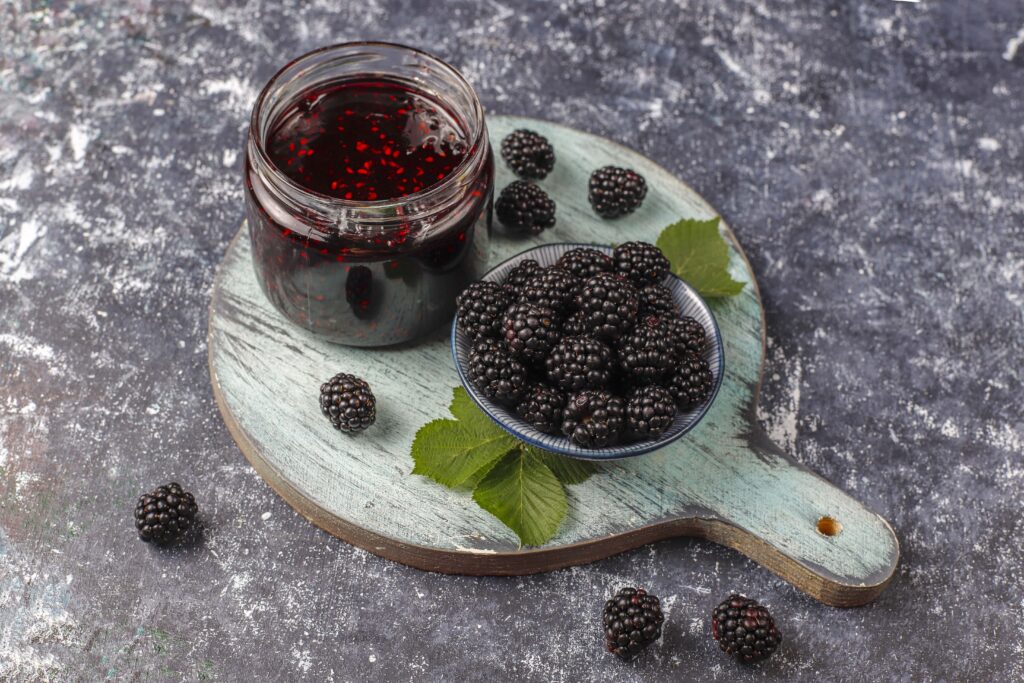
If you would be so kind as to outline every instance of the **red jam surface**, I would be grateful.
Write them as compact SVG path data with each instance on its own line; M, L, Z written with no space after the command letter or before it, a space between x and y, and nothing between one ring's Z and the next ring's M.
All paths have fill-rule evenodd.
M422 95L398 83L386 81L359 81L336 84L307 94L283 113L274 126L266 143L267 152L273 163L291 179L308 190L337 198L364 202L398 198L421 191L443 180L464 158L467 146L464 133L456 120L441 107Z
M256 276L265 294L288 319L333 341L356 346L383 346L417 339L451 319L456 297L468 283L481 277L485 269L493 189L493 159L488 145L484 165L461 200L432 215L428 221L398 223L384 227L356 225L340 231L309 212L279 201L246 158L246 202ZM439 184L471 153L461 122L432 99L397 82L364 80L335 83L306 93L274 120L263 146L275 167L307 191L340 199L365 202L397 200Z

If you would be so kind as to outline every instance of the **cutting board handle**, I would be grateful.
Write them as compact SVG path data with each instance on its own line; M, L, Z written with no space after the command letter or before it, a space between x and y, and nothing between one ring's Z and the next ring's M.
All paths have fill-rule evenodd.
M705 488L705 494L690 492L712 510L711 516L699 523L698 535L737 549L813 597L833 606L854 606L868 603L882 592L895 573L900 554L897 537L887 521L832 484L792 459L758 427L753 428L746 439L714 449L716 483Z

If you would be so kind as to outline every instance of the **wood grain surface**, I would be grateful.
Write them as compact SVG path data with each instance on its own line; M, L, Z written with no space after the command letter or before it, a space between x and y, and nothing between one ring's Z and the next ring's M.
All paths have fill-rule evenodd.
M513 533L475 504L466 492L452 491L411 473L410 445L419 426L446 414L452 387L458 384L449 352L446 326L422 343L384 350L358 349L329 344L286 322L263 297L253 275L246 230L239 231L220 268L210 304L209 361L215 397L232 435L257 471L293 506L316 525L378 555L431 571L478 574L525 574L592 561L651 541L678 535L701 536L738 549L820 601L841 606L864 604L878 595L892 578L899 556L898 541L887 522L783 453L757 427L754 416L764 354L764 318L755 278L736 240L723 222L723 231L733 244L730 268L734 277L750 283L739 296L711 302L725 341L726 373L721 392L703 422L685 438L654 454L603 465L601 473L569 489L570 513L555 539L541 548L520 548ZM574 241L607 244L633 239L654 241L662 227L682 217L709 218L717 213L693 191L647 158L601 138L536 120L494 116L490 121L492 144L515 127L527 126L548 135L560 155L555 170L542 184L558 203L558 225L538 238L514 240L495 234L490 249L495 262L543 241ZM339 371L356 372L372 385L378 398L378 423L358 436L339 435L319 413L316 394L323 379ZM589 209L584 190L591 169L610 163L632 167L646 176L650 189L643 207L627 220L601 221ZM499 162L498 188L512 179ZM823 518L839 521L831 530Z

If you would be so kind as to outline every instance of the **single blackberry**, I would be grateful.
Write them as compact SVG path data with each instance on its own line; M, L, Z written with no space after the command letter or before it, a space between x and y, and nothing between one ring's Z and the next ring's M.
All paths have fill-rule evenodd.
M494 206L495 212L501 222L513 233L538 235L545 229L555 225L555 202L540 187L525 181L514 181L502 190Z
M765 659L776 651L783 639L767 609L756 601L737 594L733 594L712 610L712 634L722 651L745 663L752 663Z
M563 418L563 414L566 398L564 394L556 389L540 383L529 386L516 408L517 414L524 420L540 431L549 434L555 434L559 432Z
M195 518L198 508L192 494L184 491L178 483L173 482L159 487L150 493L140 496L135 509L135 524L140 539L145 542L152 542L159 545L166 545L185 539L195 529Z
M602 272L609 272L613 270L613 263L611 257L599 250L582 247L573 249L563 254L558 260L556 265L565 269L580 279L585 279Z
M336 429L347 432L356 432L366 429L374 423L376 418L376 403L375 398L367 382L351 374L339 373L320 386L320 407L322 412Z
M632 330L623 336L619 341L617 347L619 369L624 380L631 385L645 385L659 383L671 372L675 365L678 357L671 328L660 317L651 315L639 320Z
M471 383L488 398L507 404L515 404L523 395L527 382L527 371L523 364L514 358L503 343L495 339L483 338L476 341L470 351L468 363L468 375Z
M580 282L577 278L564 269L557 267L549 267L542 270L529 279L520 292L521 300L551 309L557 314L561 315L568 312L574 300L575 295L579 288Z
M685 316L681 318L673 318L668 321L675 337L677 348L681 355L686 351L699 354L704 350L706 343L706 331L699 321L689 316Z
M620 273L640 285L660 282L670 270L670 263L658 247L649 243L634 241L622 244L616 247L613 254L616 272Z
M496 283L485 281L472 282L457 298L458 327L473 340L483 337L493 337L499 335L504 314L513 299L506 289Z
M640 305L640 315L647 315L651 314L666 318L673 318L679 316L679 310L671 292L668 288L660 284L649 284L639 289Z
M502 327L502 335L513 356L527 361L536 362L544 360L553 346L557 343L561 335L554 312L550 309L529 303L518 303L510 306L506 311Z
M562 331L564 336L579 336L587 334L584 317L581 312L575 311L567 318L563 324Z
M623 399L604 389L586 389L570 396L565 407L561 431L577 445L587 448L599 448L616 444L625 426L625 405Z
M619 590L617 594L605 603L603 615L606 649L625 661L629 661L649 645L659 639L664 618L659 598L649 594L642 588L625 587Z
M605 166L594 171L590 176L588 198L595 212L604 218L617 218L631 213L637 209L642 203L647 191L646 180L633 170L612 166Z
M517 176L528 179L537 180L543 179L553 169L555 162L555 157L553 148L545 137L533 131L525 129L518 129L506 136L501 142L501 154L504 160Z
M543 269L537 261L532 259L524 259L517 264L508 274L502 284L503 288L508 292L514 301L518 300L524 287L529 280Z
M679 407L684 409L698 405L704 402L710 394L713 386L713 376L707 363L703 358L693 353L687 353L679 360L678 365L665 386L669 390Z
M675 401L669 391L659 386L652 385L637 388L630 394L626 408L627 426L632 434L641 438L654 438L660 436L673 422L676 411Z
M581 316L581 324L588 333L598 339L610 341L616 340L633 327L637 317L639 305L639 296L635 288L624 278L612 273L599 273L585 281L575 299L576 306Z
M612 350L602 342L585 336L565 337L552 349L545 362L547 377L550 383L563 391L574 392L586 389L596 389L605 387L610 382L613 356Z
M346 299L357 318L363 318L371 315L371 307L373 288L373 275L371 270L365 266L357 265L350 268L346 277L345 288Z

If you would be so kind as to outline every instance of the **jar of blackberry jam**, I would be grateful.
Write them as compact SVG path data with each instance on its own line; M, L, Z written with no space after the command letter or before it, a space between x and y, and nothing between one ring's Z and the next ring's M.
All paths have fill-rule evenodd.
M266 296L287 319L328 339L348 345L372 347L416 340L452 318L456 297L468 283L483 276L487 256L493 189L493 159L481 105L471 86L453 67L430 55L408 47L384 43L349 43L317 50L289 63L266 84L254 106L246 150L245 185L248 224L256 276Z

